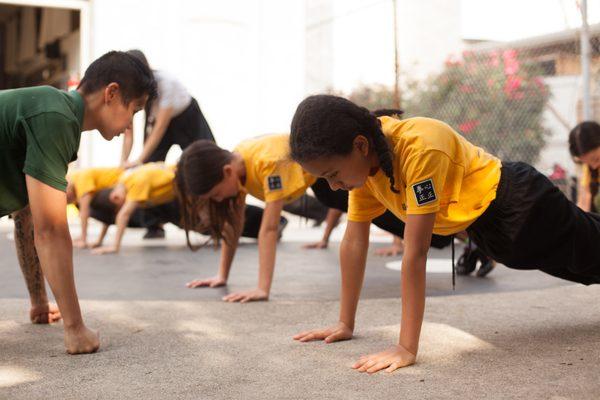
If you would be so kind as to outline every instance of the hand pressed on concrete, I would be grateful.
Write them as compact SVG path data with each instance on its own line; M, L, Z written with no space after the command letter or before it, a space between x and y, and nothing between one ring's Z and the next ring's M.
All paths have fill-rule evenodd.
M240 292L232 293L228 295L223 297L222 300L228 302L237 302L244 303L252 301L265 301L269 299L269 294L265 291L261 289L257 288L256 289Z
M414 364L416 360L416 356L408 351L402 345L397 345L384 351L360 357L356 363L352 365L352 368L360 372L366 372L370 374L383 370L387 372L392 372L397 369Z
M191 288L195 288L208 287L213 288L225 286L227 284L227 280L218 276L214 277L194 280L186 283L186 287Z
M338 322L336 325L322 329L315 329L302 332L294 336L293 339L301 342L305 342L319 340L323 340L327 343L351 339L354 331L342 322Z

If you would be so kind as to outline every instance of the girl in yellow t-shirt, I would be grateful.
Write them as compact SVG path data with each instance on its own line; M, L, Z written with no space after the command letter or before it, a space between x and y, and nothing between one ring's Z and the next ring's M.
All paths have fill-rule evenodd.
M599 190L600 178L600 124L593 121L586 121L579 124L571 130L569 137L569 149L572 156L577 162L583 163L582 168L582 175L579 180L579 184L577 200L577 204L582 210L598 212L600 200Z
M511 268L524 269L539 269L554 276L585 284L600 283L600 252L596 243L600 242L600 217L582 211L572 203L543 175L525 163L504 163L469 142L441 121L425 118L411 118L399 121L385 117L377 118L367 110L343 98L329 95L317 95L305 99L298 107L293 119L290 140L291 157L310 173L327 179L332 188L349 190L348 224L340 249L342 277L341 305L339 322L331 327L303 332L293 338L301 341L324 340L328 343L352 338L356 311L363 279L369 239L369 222L388 209L405 222L404 251L402 262L402 316L399 342L385 351L361 357L352 367L361 372L390 371L413 364L416 360L425 302L425 267L432 234L453 235L465 229L476 245L492 258Z
M211 234L216 241L223 239L220 265L218 275L212 278L189 282L187 287L216 287L225 285L227 281L243 224L243 207L245 203L245 196L249 194L266 203L262 218L258 237L259 257L259 276L258 287L252 290L229 294L222 299L231 302L241 302L267 300L270 292L275 262L276 247L280 232L280 218L284 205L293 201L305 193L306 189L317 179L305 172L298 164L291 161L288 156L288 135L270 135L244 141L231 152L220 148L213 141L203 140L195 142L184 151L178 164L176 183L177 189L183 202L182 207L184 227L187 232L194 223L195 215L187 210L194 209L193 202L197 199L207 202Z
M117 206L118 210L115 221L117 232L114 245L99 247L92 251L93 254L119 253L122 238L131 216L138 207L146 208L165 204L175 199L175 194L173 188L173 182L175 175L175 166L169 166L158 163L148 163L136 168L125 171L119 179L117 184L111 192L109 197L111 202ZM99 242L103 241L107 226L104 226Z
M67 175L67 179L68 183L67 188L67 200L69 204L74 203L78 205L81 224L81 236L73 241L73 246L80 248L91 247L97 247L98 244L89 245L87 241L87 231L88 221L90 214L90 205L95 194L101 190L109 188L115 185L123 172L123 168L89 168L75 171Z

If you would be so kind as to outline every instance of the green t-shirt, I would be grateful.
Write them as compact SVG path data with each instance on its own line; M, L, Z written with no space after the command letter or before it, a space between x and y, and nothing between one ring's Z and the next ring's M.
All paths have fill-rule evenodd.
M11 213L25 207L28 203L25 175L28 175L58 190L65 191L67 183L65 177L69 163L77 158L84 113L84 104L81 95L77 91L66 92L47 86L35 87L0 91L0 217Z

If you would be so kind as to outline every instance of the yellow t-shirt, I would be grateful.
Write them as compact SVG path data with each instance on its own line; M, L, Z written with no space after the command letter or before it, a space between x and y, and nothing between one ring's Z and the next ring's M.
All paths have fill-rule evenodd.
M119 180L125 186L127 193L126 200L139 202L142 207L149 207L166 203L175 199L174 190L175 166L168 166L161 162L148 163L133 169L125 171Z
M118 182L119 178L123 172L123 168L89 168L75 171L69 175L68 179L72 182L78 200L87 193L95 193L100 190L112 187Z
M243 141L235 149L242 157L245 163L246 175L244 186L245 190L253 196L266 202L271 202L279 200L289 203L304 194L308 187L315 182L316 178L303 170L299 164L291 160L289 156L289 134L267 135Z
M591 171L588 165L587 164L583 164L582 169L582 173L580 186L585 187L585 188L589 187L591 180ZM599 184L600 182L600 176L599 174L598 178Z
M436 213L433 232L440 235L450 235L464 230L481 215L495 198L500 176L501 161L470 143L445 123L437 120L425 118L413 118L402 120L386 117L381 117L382 130L390 143L394 158L393 163L395 187L400 193L393 193L390 188L390 181L381 169L361 187L350 191L349 200L348 219L354 221L369 221L389 210L402 220L406 220L406 215Z

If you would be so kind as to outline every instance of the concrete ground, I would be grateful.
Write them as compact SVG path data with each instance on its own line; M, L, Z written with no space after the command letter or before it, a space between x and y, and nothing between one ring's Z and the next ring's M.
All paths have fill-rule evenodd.
M169 229L167 240L142 243L139 239L143 232L130 231L121 255L93 256L87 251L76 251L75 261L78 290L87 324L100 331L102 346L99 354L69 357L64 351L61 325L38 326L28 323L28 304L25 290L6 221L0 227L0 399L314 399L384 399L393 398L452 399L600 399L600 287L585 287L564 282L535 271L514 271L500 266L487 278L459 277L454 293L451 284L449 251L431 251L432 263L447 260L447 270L437 268L428 274L427 306L417 365L389 374L362 375L348 367L361 355L382 350L397 341L400 317L399 272L384 267L388 260L370 255L354 340L334 344L294 342L291 337L301 330L329 325L337 320L339 280L336 242L327 250L303 251L300 245L321 235L319 229L302 229L291 223L278 249L276 274L270 302L242 304L225 304L219 299L229 291L254 287L257 277L257 246L250 241L240 247L227 289L185 289L185 281L215 274L219 253L208 247L194 254L185 248L182 233ZM378 232L373 238L381 242Z

